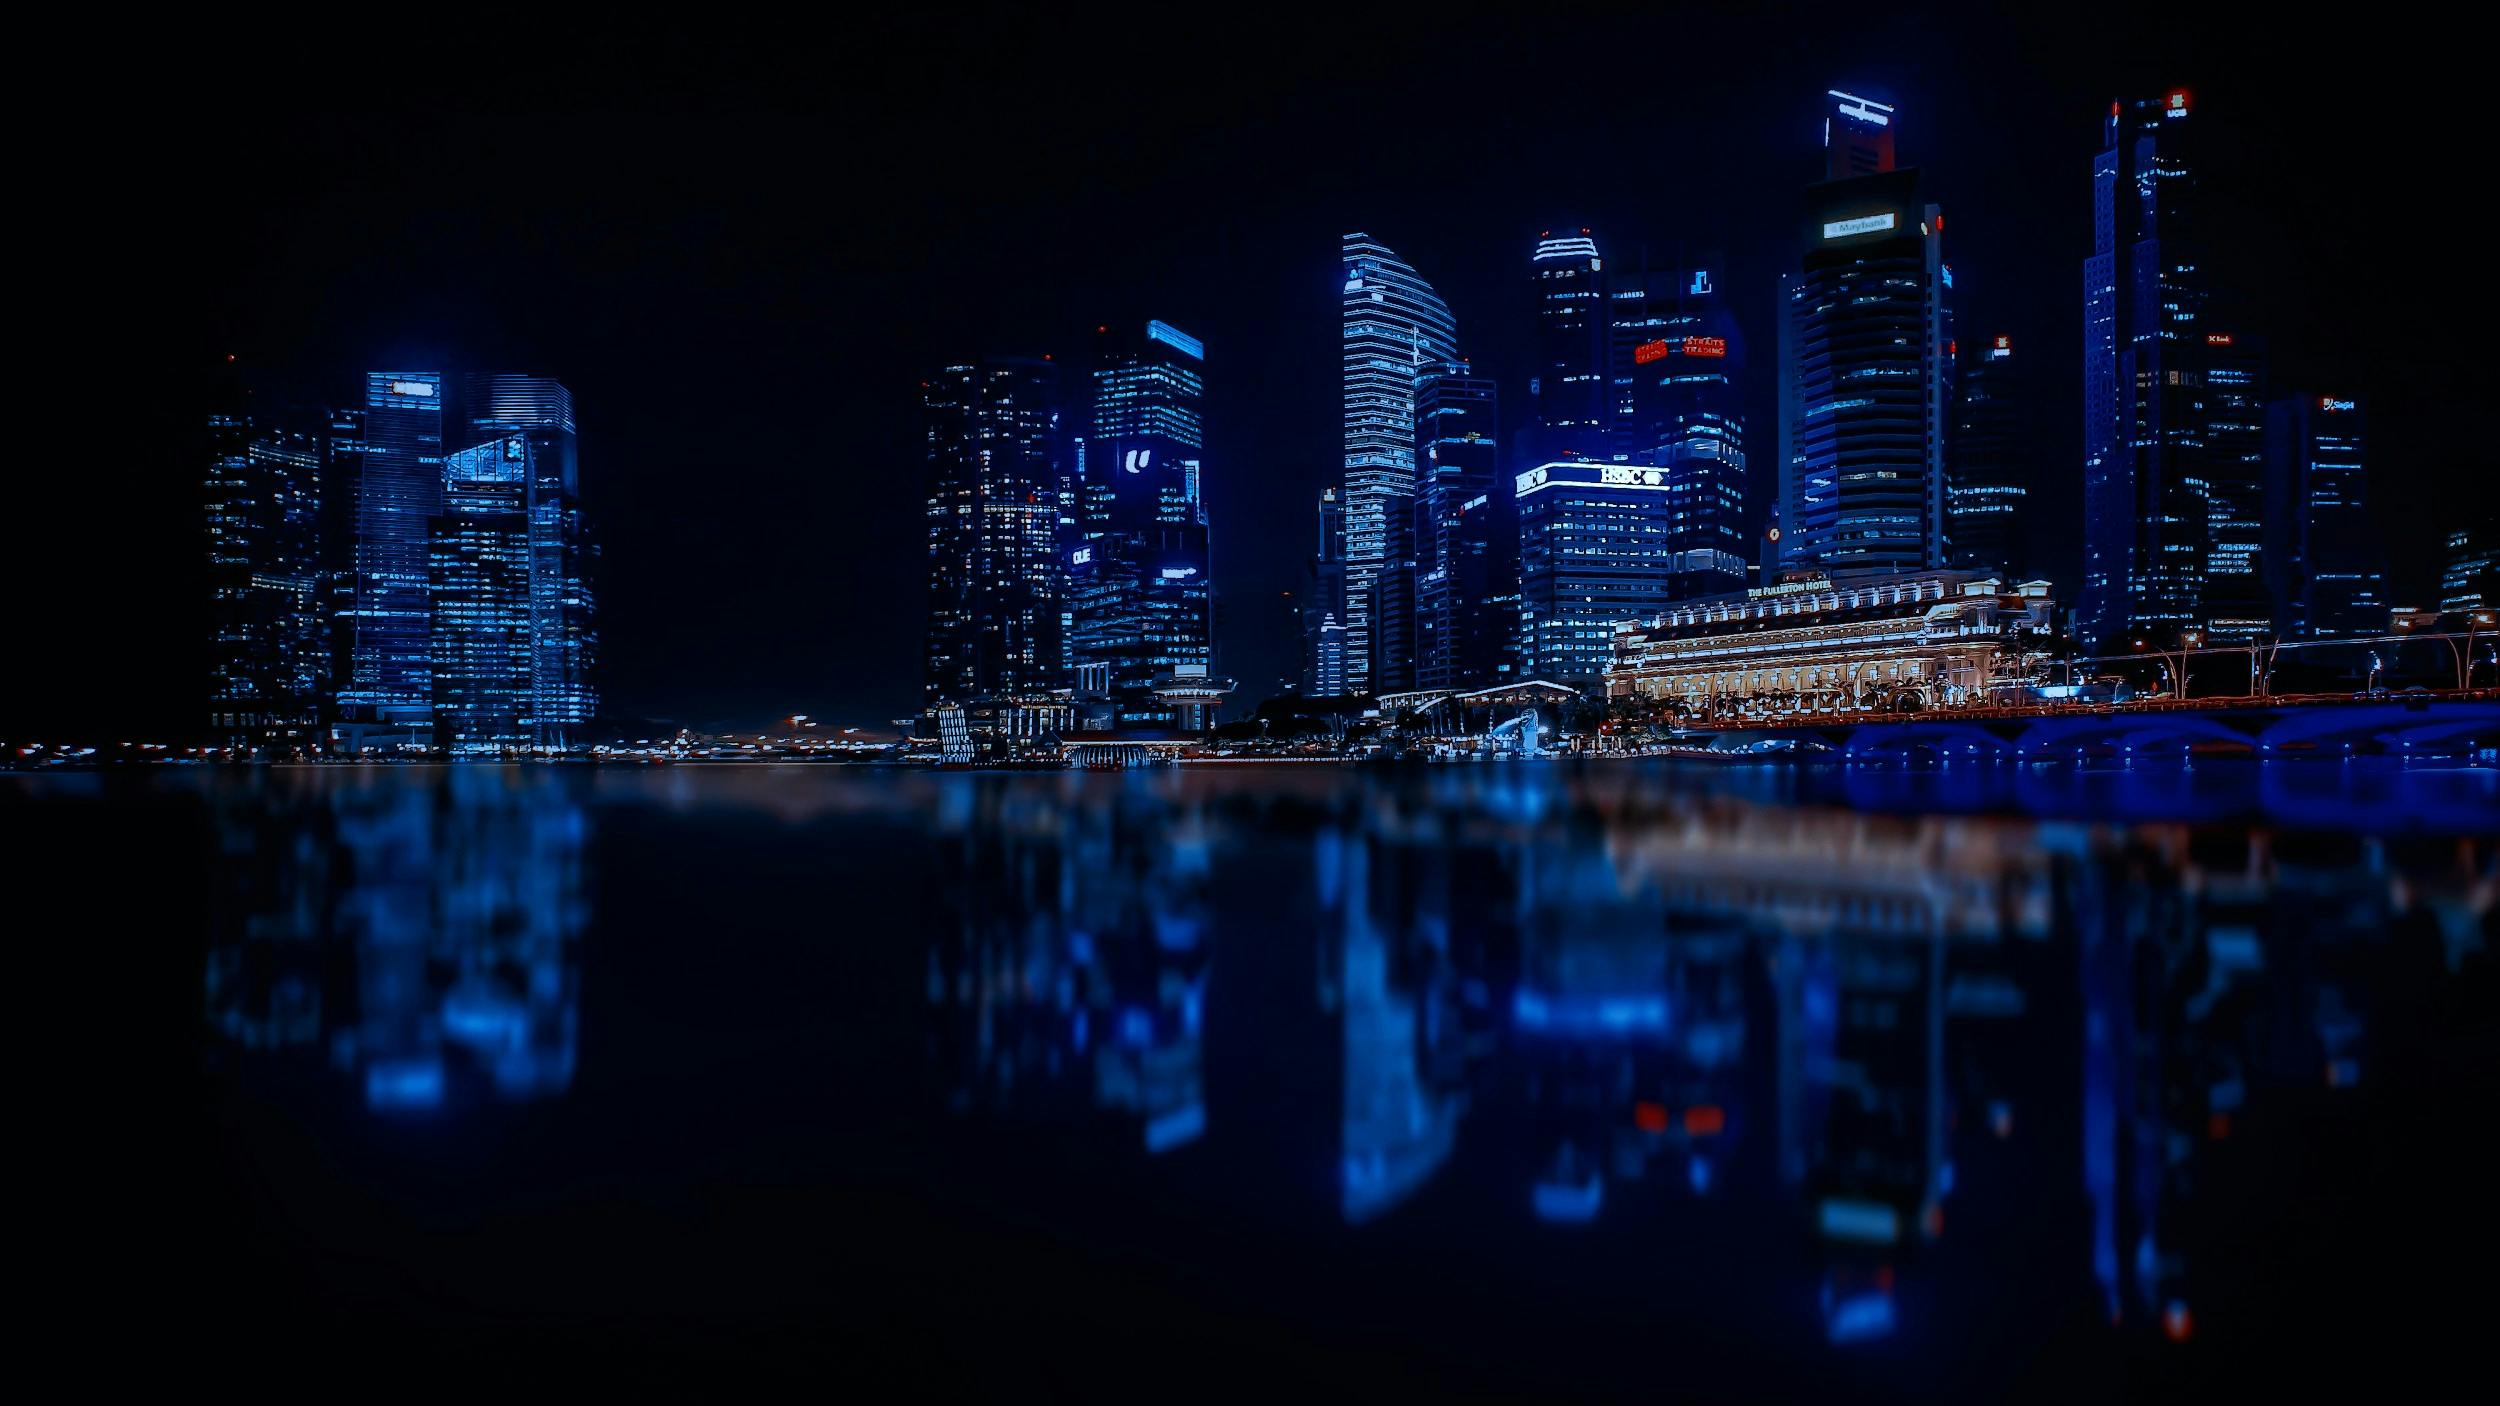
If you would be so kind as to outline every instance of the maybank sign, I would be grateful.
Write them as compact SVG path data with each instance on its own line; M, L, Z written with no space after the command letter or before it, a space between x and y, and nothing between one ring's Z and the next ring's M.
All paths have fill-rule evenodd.
M1823 238L1827 240L1891 230L1897 228L1897 215L1891 211L1886 213L1830 222L1823 224Z

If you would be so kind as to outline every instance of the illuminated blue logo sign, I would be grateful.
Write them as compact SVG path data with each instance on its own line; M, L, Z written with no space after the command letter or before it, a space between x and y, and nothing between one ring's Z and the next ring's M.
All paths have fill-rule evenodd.
M1079 566L1089 564L1093 556L1093 549L1089 547L1083 547L1075 550L1071 555L1071 564Z
M1152 449L1135 449L1127 451L1124 465L1126 473L1135 474L1150 466Z
M1692 295L1704 295L1714 291L1708 270L1695 270L1692 275L1691 283L1688 292Z

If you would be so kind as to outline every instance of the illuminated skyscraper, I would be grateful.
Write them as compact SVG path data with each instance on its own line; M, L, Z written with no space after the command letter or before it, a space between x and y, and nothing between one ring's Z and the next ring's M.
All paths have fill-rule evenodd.
M1523 427L1521 449L1528 464L1551 459L1602 459L1613 419L1608 364L1610 329L1603 258L1588 229L1543 232L1530 258L1534 300L1536 357L1529 385L1528 423Z
M1782 569L1917 569L1943 566L1945 558L1945 461L1951 375L1951 344L1940 210L1922 201L1918 172L1892 164L1894 107L1835 91L1827 95L1825 180L1809 188L1803 269L1783 279L1781 303Z
M1204 348L1198 339L1162 321L1149 321L1137 336L1100 328L1092 382L1092 416L1077 450L1078 532L1067 553L1075 665L1105 669L1118 725L1161 729L1175 725L1175 711L1152 692L1156 679L1213 663L1208 519L1200 489L1204 440Z
M579 742L597 707L592 675L597 642L591 576L594 551L585 526L580 497L577 436L570 391L553 377L494 373L464 376L460 408L470 446L507 443L517 435L524 443L524 453L507 461L527 465L522 502L528 525L527 590L529 621L531 743L557 749Z
M2391 623L2382 555L2370 516L2364 412L2357 401L2331 394L2277 400L2270 406L2267 421L2269 538L2265 558L2275 577L2279 632L2290 639L2385 634Z
M320 442L313 435L255 423L238 391L209 416L205 506L210 572L210 733L221 745L288 750L314 746L325 666L319 610L318 530L321 499Z
M1952 562L1955 567L2007 572L2018 582L2026 570L2021 514L2030 484L2032 459L2020 417L2020 397L2011 336L1997 335L1966 358L1957 382L1948 486L1948 532Z
M1719 260L1709 257L1638 270L1618 266L1608 277L1610 414L1605 461L1666 469L1674 530L1660 567L1670 574L1669 594L1677 599L1742 589L1746 572L1743 512L1745 474L1744 420L1735 389L1744 364L1744 343L1720 289Z
M1516 475L1512 484L1518 518L1524 671L1530 677L1581 688L1591 688L1604 676L1617 624L1649 620L1672 602L1671 543L1676 539L1675 502L1667 470L1660 467L1557 460Z
M2264 353L2258 341L2243 334L2206 332L2195 349L2200 373L2193 409L2206 503L2206 573L2199 599L2198 624L2209 644L2250 640L2273 631L2275 613L2263 559L2267 468L2267 391Z
M1426 369L1417 381L1417 488L1413 513L1414 607L1414 688L1475 690L1516 676L1519 609L1517 517L1511 485L1501 471L1496 427L1498 398L1494 381L1476 376L1465 362L1450 362Z
M1419 367L1456 359L1454 318L1433 289L1387 247L1363 233L1345 235L1342 295L1344 498L1346 533L1344 640L1346 692L1376 692L1377 585L1391 547L1390 515L1393 502L1411 499L1414 491L1414 388Z
M1058 368L1046 359L997 358L948 366L922 384L928 481L925 515L929 568L923 691L925 705L1030 697L1064 685L1062 619L1065 570L1058 544L1059 491L1065 457Z
M2255 405L2265 392L2254 348L2207 323L2213 278L2196 229L2196 127L2189 93L2182 88L2148 101L2111 103L2104 120L2104 146L2093 166L2094 251L2085 264L2085 571L2076 627L2086 648L2110 649L2123 635L2167 643L2188 629L2243 636L2257 632L2257 584L2269 571L2253 562L2248 508L2256 493L2253 464Z
M498 753L529 748L539 735L536 715L539 699L534 680L533 518L530 509L535 445L531 436L518 432L443 457L443 511L430 525L433 680L436 710L445 742L455 755Z
M431 727L433 711L429 561L430 523L442 508L443 378L436 372L372 372L366 376L364 445L354 485L353 601L345 620L350 654L349 678L338 699L341 712L355 720L418 728Z
M1338 487L1323 489L1318 505L1318 540L1310 562L1301 609L1304 656L1302 687L1306 695L1317 697L1339 696L1346 692L1344 669L1345 515Z

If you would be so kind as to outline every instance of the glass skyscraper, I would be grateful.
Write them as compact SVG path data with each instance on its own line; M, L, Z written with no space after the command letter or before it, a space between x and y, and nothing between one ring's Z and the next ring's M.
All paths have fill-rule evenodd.
M2383 557L2370 515L2364 412L2358 401L2333 394L2281 399L2270 405L2267 420L2269 537L2266 556L2275 579L2279 633L2292 638L2379 635L2391 629L2391 613L2385 587Z
M1782 280L1781 568L1919 570L1945 564L1945 457L1951 376L1947 277L1942 267L1942 212L1921 200L1918 172L1893 165L1893 106L1834 91L1826 96L1826 179L1809 189L1803 270Z
M2209 323L2213 276L2196 225L2196 126L2190 94L2182 88L2148 101L2112 102L2104 119L2104 146L2093 165L2094 251L2085 264L2085 570L2076 630L2086 649L2111 650L2126 636L2166 645L2191 629L2224 638L2261 634L2272 610L2262 588L2268 575L2252 509L2260 495L2259 409L2265 397L2262 356L2250 340Z
M1059 498L1066 454L1058 367L1046 359L995 358L948 366L923 383L922 400L928 475L925 520L929 567L923 689L924 705L1027 698L1064 686L1063 622L1064 568L1059 549Z
M538 739L535 633L533 518L530 508L537 445L529 434L518 432L443 457L443 510L430 525L433 679L437 715L445 743L455 755L527 750Z
M1611 656L1616 625L1650 619L1672 603L1672 544L1676 539L1675 500L1668 470L1652 466L1559 460L1516 475L1513 485L1518 520L1524 672L1535 679L1586 689L1597 685Z
M238 394L210 414L204 502L210 566L210 733L221 745L291 750L316 744L320 696L327 672L320 615L319 522L322 495L320 441L311 434L256 424Z
M463 377L460 409L469 445L482 447L522 440L524 451L507 462L526 464L522 502L528 533L527 582L531 744L559 749L579 742L597 707L593 676L597 640L590 569L594 555L581 508L576 424L569 389L551 377L487 372Z
M1493 379L1476 376L1464 361L1427 367L1416 385L1417 484L1413 513L1413 686L1424 689L1476 689L1516 677L1519 621L1518 538L1515 500L1502 470L1496 429L1498 397Z
M2020 415L2019 369L2010 335L1996 335L1964 361L1957 383L1948 482L1948 532L1951 562L1957 568L2001 571L2020 581L2026 569L2021 515L2031 482L2033 459Z
M1735 392L1745 353L1734 317L1720 291L1719 260L1707 258L1636 270L1617 267L1607 280L1611 413L1605 461L1667 469L1674 533L1661 568L1670 574L1669 594L1677 599L1743 589L1746 572L1743 510L1746 463L1743 415Z
M1603 258L1588 229L1542 233L1530 257L1535 323L1535 369L1530 381L1528 422L1521 431L1523 462L1531 464L1551 459L1602 459L1613 421L1608 363L1610 331Z
M1301 613L1304 656L1302 687L1307 696L1334 697L1347 692L1344 670L1345 513L1337 486L1324 488L1317 505L1318 541L1310 561Z
M1415 475L1415 382L1420 367L1456 359L1454 318L1431 286L1384 245L1363 233L1345 235L1341 314L1343 353L1343 457L1346 552L1343 623L1345 691L1362 695L1378 691L1378 580L1390 558L1392 507L1412 500Z
M346 619L350 657L349 678L338 699L341 711L357 720L415 727L430 726L433 720L431 605L429 597L430 523L442 508L443 378L439 373L391 371L367 374L364 411L365 439L353 489L355 537L351 553L352 604Z
M1202 493L1204 438L1204 346L1198 339L1167 323L1152 320L1135 336L1101 327L1092 378L1092 415L1076 452L1079 528L1066 556L1073 633L1070 652L1075 667L1107 680L1117 726L1155 728L1176 726L1175 710L1153 692L1156 682L1185 670L1208 670L1212 663L1212 606L1208 520Z

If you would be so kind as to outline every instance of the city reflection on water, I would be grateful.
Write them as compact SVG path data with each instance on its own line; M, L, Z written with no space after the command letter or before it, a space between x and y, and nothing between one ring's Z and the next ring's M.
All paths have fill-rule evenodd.
M1069 777L761 768L278 772L205 784L217 844L204 991L213 1054L242 1085L317 1066L359 1118L457 1125L468 1109L593 1098L605 1117L652 1117L635 1043L688 1040L640 995L603 1017L594 980L604 951L671 949L665 964L746 1004L797 1099L770 1119L829 1124L810 1155L830 1197L866 1144L937 1149L919 1193L936 1209L1013 1199L1052 1147L1084 1146L1087 1183L1165 1218L1156 1242L1223 1275L1224 1241L1195 1242L1190 1224L1248 1220L1303 1242L1361 1246L1413 1216L1481 1239L1486 1256L1568 1266L1608 1275L1628 1245L1716 1283L1714 1313L1767 1343L1803 1336L1843 1355L1892 1338L1948 1347L1945 1304L2004 1295L2005 1265L1952 1249L1956 1239L2048 1246L2022 1276L2078 1286L2114 1340L2177 1345L2232 1317L2247 1266L2217 1262L2218 1224L2249 1216L2243 1143L2296 1159L2339 1101L2458 1079L2457 1042L2486 1040L2496 855L2492 774L2249 767L2201 774L1723 769L1636 765L1363 772L1326 767ZM788 973L659 922L684 891L799 943L894 949L866 982L815 972L789 1015ZM2459 1106L2488 1106L2489 1086L2441 1088Z

